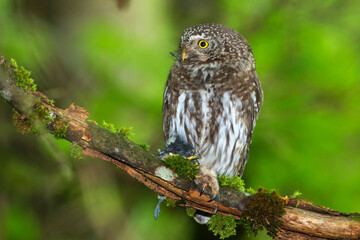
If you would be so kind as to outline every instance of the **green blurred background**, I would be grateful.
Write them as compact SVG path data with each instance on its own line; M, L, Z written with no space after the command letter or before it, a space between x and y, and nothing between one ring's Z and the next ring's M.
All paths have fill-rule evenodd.
M14 58L22 65L31 70L40 90L53 99L59 107L66 108L72 103L85 107L97 122L107 121L119 126L132 126L135 132L134 141L150 143L152 153L163 145L161 110L163 89L169 69L174 61L168 52L177 49L180 35L186 27L207 22L221 23L236 29L246 37L252 46L257 62L257 72L263 86L265 99L255 131L244 178L248 187L256 188L260 186L277 190L283 195L291 195L296 189L303 193L302 197L320 205L346 212L360 211L360 4L357 0L297 1L181 0L162 1L158 0L62 0L0 0L0 52L7 58ZM0 239L75 239L218 239L187 216L183 208L167 208L163 205L160 217L156 222L152 215L158 199L156 195L112 165L93 158L75 159L70 156L70 143L63 140L56 140L51 136L20 135L11 124L12 110L4 101L0 101ZM237 236L230 239L251 239L239 227ZM269 239L264 232L255 239Z

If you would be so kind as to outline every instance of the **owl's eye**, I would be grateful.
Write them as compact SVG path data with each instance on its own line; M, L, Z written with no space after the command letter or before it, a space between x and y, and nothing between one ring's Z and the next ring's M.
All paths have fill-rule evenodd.
M208 42L203 40L200 40L198 44L200 48L207 48L208 46Z

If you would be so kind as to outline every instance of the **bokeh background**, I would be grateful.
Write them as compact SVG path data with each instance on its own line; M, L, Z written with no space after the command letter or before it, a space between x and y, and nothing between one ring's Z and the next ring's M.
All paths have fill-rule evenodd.
M132 126L135 134L133 138L136 142L149 143L154 154L163 144L161 112L163 90L169 69L174 61L168 52L177 49L180 35L185 28L197 24L211 22L221 23L236 29L250 41L257 63L257 71L264 90L264 104L255 130L248 163L244 175L247 187L276 189L283 195L290 195L298 189L304 198L317 204L347 212L360 211L360 14L360 0L289 1L187 0L75 0L0 0L0 53L31 70L39 89L55 101L57 106L65 108L72 103L85 107L90 113L92 118L100 123L104 120L119 126ZM20 135L11 123L12 110L4 101L0 101L0 239L22 240L43 239L157 239L218 239L187 216L183 208L167 208L163 205L160 217L156 222L152 215L158 199L156 195L112 165L93 158L75 159L70 155L70 143L63 140L56 140L51 136ZM237 236L230 239L269 239L264 232L250 238L239 227Z

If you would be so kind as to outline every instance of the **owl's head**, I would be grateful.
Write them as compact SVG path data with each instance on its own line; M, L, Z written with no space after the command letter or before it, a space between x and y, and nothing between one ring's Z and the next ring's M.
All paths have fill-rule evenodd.
M252 51L246 39L236 31L230 28L220 24L204 24L191 27L186 29L181 38L179 53L181 52L181 61L198 62L209 62L217 60L226 61L237 61L240 59L253 59Z

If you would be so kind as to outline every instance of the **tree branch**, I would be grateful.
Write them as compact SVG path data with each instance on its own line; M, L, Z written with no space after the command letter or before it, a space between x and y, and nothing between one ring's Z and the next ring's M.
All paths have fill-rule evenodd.
M53 105L46 96L39 92L29 90L19 86L16 70L0 53L0 95L6 101L18 112L22 115L20 118L24 119L40 106L48 112L42 119L38 116L37 120L43 120L50 133L56 133L59 122L68 126L61 137L73 143L77 144L83 148L83 154L107 161L119 167L143 184L157 193L178 202L181 206L193 208L213 214L217 206L217 214L230 215L239 220L247 206L253 197L248 197L242 192L222 187L220 191L221 199L219 205L214 201L208 202L210 198L204 194L200 194L192 181L181 177L176 177L172 170L165 166L162 161L121 134L117 134L100 127L94 121L86 121L89 116L88 112L83 108L73 105L64 110ZM294 198L282 198L286 202L285 209L286 213L281 218L282 224L278 230L278 235L275 239L360 239L360 222L349 218L349 216L360 216L356 213L350 214L343 213L319 206L314 206L311 202Z

